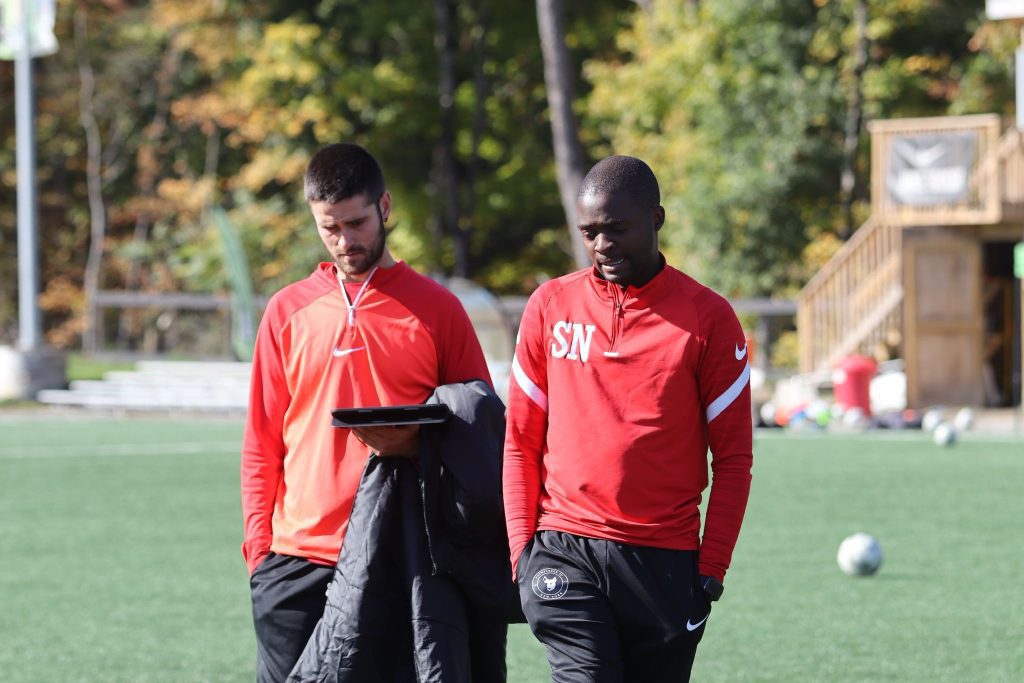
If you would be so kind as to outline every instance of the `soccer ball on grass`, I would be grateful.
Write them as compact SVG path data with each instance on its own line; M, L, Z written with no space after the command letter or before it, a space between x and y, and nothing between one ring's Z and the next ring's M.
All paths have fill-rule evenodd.
M882 564L882 550L877 540L867 533L859 532L845 538L840 545L837 554L837 561L840 568L845 574L852 576L867 576L876 573Z
M946 447L953 445L956 441L957 437L957 431L953 426L947 422L941 422L934 430L932 434L933 441L937 446Z

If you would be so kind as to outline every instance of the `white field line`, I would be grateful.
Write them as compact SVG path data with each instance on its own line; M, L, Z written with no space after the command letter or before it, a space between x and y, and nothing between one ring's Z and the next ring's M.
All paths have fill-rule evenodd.
M6 446L0 448L0 460L48 458L101 457L114 456L118 457L207 454L241 454L241 441L232 441L152 443L132 444L111 444L57 445L50 446L42 445Z

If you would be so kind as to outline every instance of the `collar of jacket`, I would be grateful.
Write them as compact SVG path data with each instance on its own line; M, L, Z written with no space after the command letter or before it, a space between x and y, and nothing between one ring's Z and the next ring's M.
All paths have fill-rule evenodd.
M368 289L379 289L383 285L395 279L410 268L403 260L396 260L395 265L388 268L378 268L374 274ZM326 283L332 288L338 288L337 271L334 262L320 262L314 272L314 276L319 280Z
M653 278L641 287L628 287L624 290L619 286L600 277L596 266L592 266L587 277L593 291L601 300L614 304L621 301L624 308L645 308L656 302L665 296L671 288L669 272L671 268L667 263L663 255L659 254L661 268Z

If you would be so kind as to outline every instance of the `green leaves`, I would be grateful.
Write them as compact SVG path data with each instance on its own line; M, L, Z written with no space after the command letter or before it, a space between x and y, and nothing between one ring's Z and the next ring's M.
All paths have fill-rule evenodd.
M649 13L636 11L632 25L617 37L627 59L588 62L586 73L594 88L589 101L590 122L612 142L607 151L640 156L649 162L661 181L668 222L661 235L671 262L731 296L794 293L820 263L802 264L801 257L809 242L840 231L839 173L848 106L853 98L854 0L772 1L728 0L694 3L683 0L660 0ZM869 61L863 84L864 109L868 118L972 112L1006 108L1007 38L978 20L983 2L911 1L869 4ZM862 134L857 167L860 182L853 213L865 215L869 163L866 134Z
M439 226L444 206L435 162L442 128L434 3L331 1L157 0L144 4L91 3L85 46L97 77L94 107L104 148L103 191L110 221L100 285L105 289L228 292L230 279L216 257L217 235L209 209L222 206L234 224L251 267L255 291L264 295L308 272L323 254L302 197L301 181L308 155L323 144L345 139L365 145L381 160L396 202L389 241L397 256L426 271L452 272L455 262L454 237ZM586 73L575 107L582 124L580 136L592 160L613 152L644 157L659 176L668 217L662 243L671 261L729 295L793 293L834 249L845 219L838 202L845 121L855 92L853 0L660 0L650 3L603 0L567 8L567 45ZM457 226L466 236L470 275L496 292L521 293L572 268L555 175L534 3L462 0L454 5L454 162L460 212ZM982 0L905 0L868 5L869 59L862 81L866 118L1013 111L1010 68L1019 37L1013 27L984 22ZM73 344L82 326L81 281L89 244L83 137L79 120L79 78L70 20L76 6L59 2L60 53L36 61L37 147L46 331L52 343ZM0 256L0 282L16 281L13 106L0 111ZM867 213L868 144L862 135L855 167L859 181L853 213L862 220ZM0 65L0 101L13 101L13 68ZM14 320L14 289L0 289L0 321ZM5 321L0 339L11 339L13 324Z

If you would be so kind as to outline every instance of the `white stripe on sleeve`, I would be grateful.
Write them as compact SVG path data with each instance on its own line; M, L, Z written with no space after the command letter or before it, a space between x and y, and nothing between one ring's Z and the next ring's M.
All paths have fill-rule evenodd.
M548 400L546 395L526 374L520 365L517 357L514 357L512 368L512 374L516 382L521 389L543 412L547 413L548 409Z
M706 411L707 423L711 422L735 401L749 381L750 371L750 366L748 362L739 376L732 385L709 405Z

